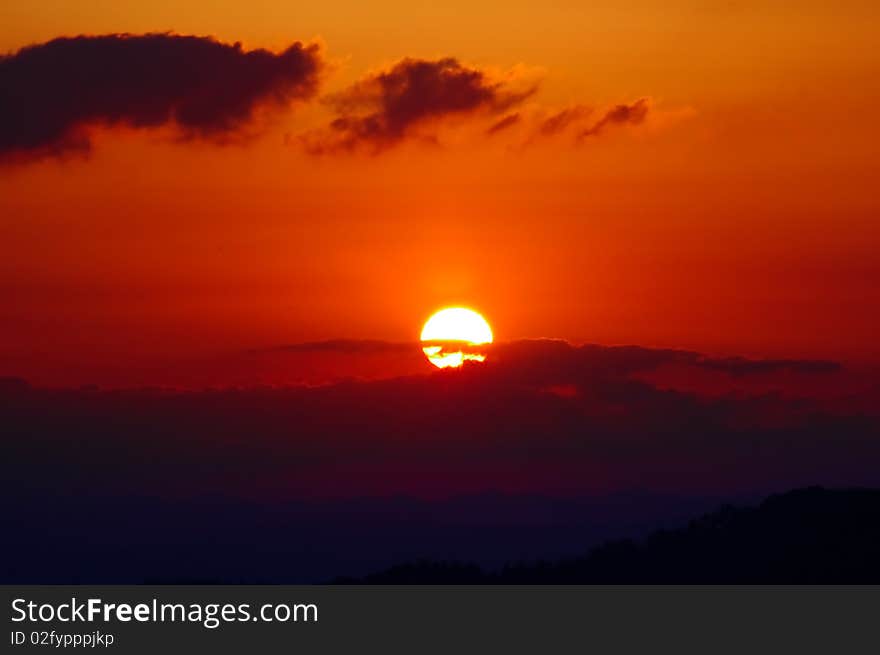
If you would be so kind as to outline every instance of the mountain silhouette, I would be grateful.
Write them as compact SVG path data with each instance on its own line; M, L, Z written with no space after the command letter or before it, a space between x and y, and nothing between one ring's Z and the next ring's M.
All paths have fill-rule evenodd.
M424 561L401 565L358 579L339 579L339 584L768 584L857 584L880 583L880 489L831 490L812 486L769 497L756 507L738 508L726 505L691 522L682 529L656 531L642 541L624 540L609 542L590 550L583 558L510 564L497 571L487 571L469 563Z

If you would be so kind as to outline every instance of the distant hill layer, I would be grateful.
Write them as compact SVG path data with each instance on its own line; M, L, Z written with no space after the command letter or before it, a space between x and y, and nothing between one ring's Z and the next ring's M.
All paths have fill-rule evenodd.
M494 573L471 564L424 561L399 566L356 580L338 580L345 583L388 584L717 584L734 583L771 584L880 584L880 489L831 490L814 487L771 496L756 507L738 508L726 506L691 522L684 529L656 531L643 541L624 540L606 543L589 551L584 557L557 561L511 564Z

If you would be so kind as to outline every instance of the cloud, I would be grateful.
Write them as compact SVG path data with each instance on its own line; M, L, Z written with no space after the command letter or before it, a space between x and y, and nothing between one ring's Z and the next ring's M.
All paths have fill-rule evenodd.
M629 124L630 125L638 125L644 122L647 117L651 107L651 102L649 98L643 97L630 104L618 104L610 109L591 127L581 133L578 138L584 138L598 135L609 126Z
M674 366L695 369L703 369L736 377L756 376L782 372L789 372L806 375L817 375L834 373L843 370L838 362L823 360L767 359L750 359L743 357L715 358L690 350L649 348L638 346L605 346L593 344L574 345L562 340L523 340L493 345L492 358L498 362L499 373L509 379L523 379L534 385L555 384L592 384L610 379L623 379L638 374L656 371L662 367Z
M349 496L402 493L431 496L492 490L557 494L634 489L698 492L764 489L814 483L830 484L880 482L880 425L876 414L835 412L811 400L761 392L711 396L662 388L633 376L671 362L701 362L692 352L631 347L572 346L560 341L500 344L485 365L388 379L305 387L178 391L137 390L121 391L38 389L15 383L0 387L0 420L5 428L0 453L16 490L56 488L67 493L87 492L179 495L213 493L280 499L309 495ZM555 393L558 385L571 385L573 393ZM839 383L837 377L827 377L829 388Z
M574 105L549 116L541 121L538 128L538 133L542 136L546 137L555 135L565 130L573 123L583 120L592 113L592 109L583 105Z
M508 80L497 80L485 71L464 65L453 58L430 60L406 58L384 71L370 75L340 93L326 99L337 115L326 130L304 135L306 148L313 153L353 150L362 147L378 152L393 146L413 135L416 128L454 116L464 116L480 113L492 115L503 113L520 104L536 91L536 85L517 90Z
M515 125L521 121L521 115L518 113L513 113L505 116L493 124L486 130L486 134L490 136L498 133Z
M550 114L540 109L530 118L531 132L523 146L533 145L542 139L549 139L568 132L575 132L575 144L579 144L589 137L597 137L613 127L625 125L636 126L645 124L649 120L654 128L666 127L694 114L694 109L687 107L669 110L656 111L651 97L642 97L632 102L615 105L599 113L588 105L576 104Z
M317 90L322 63L317 46L295 42L280 54L261 49L246 51L238 44L225 44L208 37L156 33L141 35L118 34L58 38L48 42L29 46L0 59L0 157L32 158L89 149L87 128L96 125L122 125L135 128L150 128L173 124L185 138L220 139L234 133L253 120L258 106L284 107L293 101L312 97Z
M763 374L784 371L808 374L817 374L832 373L841 370L841 365L837 362L822 360L752 360L741 357L731 357L727 358L702 358L696 363L701 367L708 369L720 371L736 377Z

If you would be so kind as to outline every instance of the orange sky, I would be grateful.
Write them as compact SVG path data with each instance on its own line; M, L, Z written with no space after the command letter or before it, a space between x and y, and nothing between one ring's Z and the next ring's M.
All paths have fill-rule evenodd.
M490 319L497 339L548 336L580 341L668 346L759 356L880 358L876 337L880 323L879 127L872 120L880 95L876 3L690 2L581 3L378 3L195 2L106 2L6 2L0 9L0 50L8 52L62 35L169 30L279 50L297 40L320 39L329 62L320 97L340 91L368 72L386 69L404 57L453 57L498 76L540 82L539 90L519 107L522 121L496 138L485 136L485 123L449 120L429 127L439 146L410 140L375 156L362 152L315 156L298 147L297 136L326 125L333 110L318 99L261 120L258 137L225 146L176 139L173 130L95 130L90 156L0 166L0 373L51 379L51 370L100 361L122 366L130 362L336 337L412 340L436 307L459 302L478 308ZM578 146L563 137L529 142L532 123L565 107L583 103L598 110L644 97L653 99L647 122L610 129Z

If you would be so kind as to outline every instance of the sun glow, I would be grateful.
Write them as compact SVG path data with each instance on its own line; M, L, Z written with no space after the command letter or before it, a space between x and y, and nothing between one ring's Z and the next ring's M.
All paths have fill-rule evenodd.
M439 368L460 367L466 361L484 361L486 357L486 345L492 343L493 335L489 324L478 312L462 307L452 307L440 310L430 317L422 329L421 336L423 351L430 362Z

